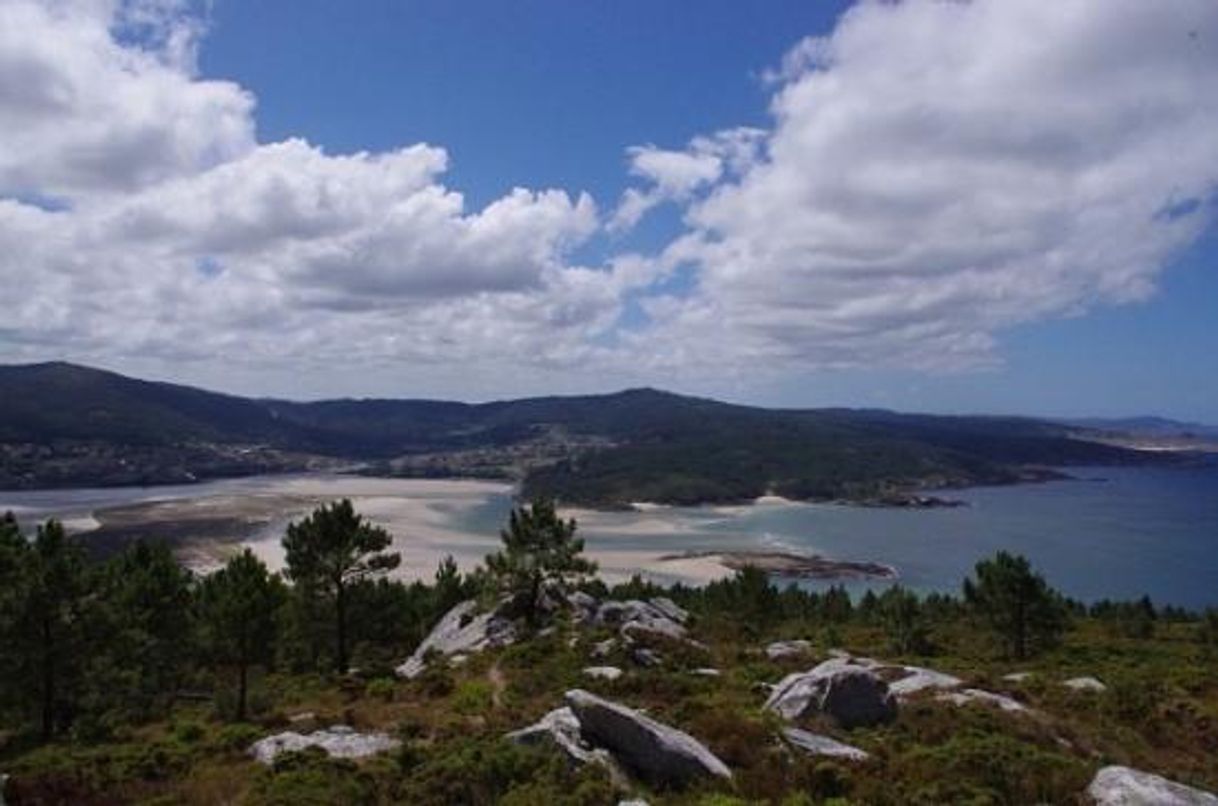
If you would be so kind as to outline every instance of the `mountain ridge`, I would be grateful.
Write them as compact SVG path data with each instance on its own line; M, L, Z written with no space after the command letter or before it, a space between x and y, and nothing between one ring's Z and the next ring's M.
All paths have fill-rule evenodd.
M547 396L472 403L418 398L351 398L305 401L242 397L61 362L0 366L0 488L148 483L361 464L364 472L416 476L480 476L519 480L525 495L555 495L570 502L615 507L637 500L682 503L741 501L772 492L803 499L885 500L920 490L1051 477L1049 466L1150 461L1142 452L1092 439L1085 427L1026 417L913 414L879 409L768 409L640 387L602 395Z

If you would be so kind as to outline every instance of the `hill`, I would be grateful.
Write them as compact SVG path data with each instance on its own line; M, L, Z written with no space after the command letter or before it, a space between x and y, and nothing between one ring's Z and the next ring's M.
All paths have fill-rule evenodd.
M649 389L635 389L607 395L532 398L479 404L413 399L349 399L308 402L244 398L63 363L0 366L0 488L176 482L253 473L356 466L363 472L394 475L500 477L521 481L525 495L553 495L571 503L610 507L641 500L675 503L744 501L771 492L794 498L908 502L913 491L982 483L1007 483L1050 476L1052 466L1150 461L1147 454L1108 443L1078 425L1012 417L951 417L849 409L779 410L736 405Z

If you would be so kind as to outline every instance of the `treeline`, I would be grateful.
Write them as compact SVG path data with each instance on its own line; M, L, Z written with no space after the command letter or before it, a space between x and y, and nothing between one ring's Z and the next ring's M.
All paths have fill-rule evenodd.
M471 574L462 574L451 556L440 562L430 584L386 579L385 573L399 566L401 555L386 550L392 541L389 533L365 520L346 499L321 507L286 529L284 573L273 573L247 548L210 575L198 576L180 566L165 543L138 541L105 562L90 562L84 546L53 519L38 527L31 540L24 536L11 512L0 518L0 706L0 721L35 726L43 741L64 734L87 741L105 740L120 726L165 716L178 699L214 699L220 717L241 721L270 708L253 677L267 672L345 674L355 665L365 677L384 677L420 643L429 628L456 603L477 596L512 596L524 621L535 624L542 600L554 585L574 585L597 568L582 556L583 542L575 537L575 521L559 519L553 504L544 501L514 510L502 535L503 547Z
M1199 647L1218 661L1218 607L1200 613L1173 606L1157 608L1147 596L1134 601L1104 600L1088 605L1058 593L1023 557L1002 551L976 565L973 576L964 580L959 597L937 592L921 595L896 584L879 593L869 590L854 598L842 585L815 592L792 584L779 588L764 571L748 567L731 577L699 587L675 586L664 588L637 576L628 583L611 588L597 581L591 591L621 599L667 595L702 618L704 630L716 631L728 638L748 642L778 635L816 635L829 645L839 645L845 627L872 627L884 636L887 651L901 655L924 655L938 653L937 639L961 633L987 636L995 654L1010 660L1025 660L1058 646L1065 632L1082 620L1091 620L1113 637L1153 640L1161 626L1177 624L1190 625Z
M471 594L480 583L460 573L450 557L440 564L431 584L392 582L380 574L398 563L398 555L384 552L390 536L355 513L347 500L322 508L290 527L284 541L288 562L283 576L273 573L247 549L214 573L200 577L181 567L165 543L137 541L106 562L90 562L84 546L54 520L40 526L31 539L23 535L11 513L0 520L0 683L0 723L34 725L44 739L63 734L90 740L104 739L116 726L161 717L181 698L214 697L222 716L237 720L266 707L251 676L270 670L293 673L344 672L352 662L370 670L384 670L410 652L441 613Z
M167 716L177 700L209 699L222 719L245 721L271 709L260 679L266 673L344 675L356 666L364 678L388 677L446 611L467 598L512 599L523 623L538 627L551 592L578 587L597 596L623 598L668 595L699 617L701 629L744 644L780 634L805 635L818 630L827 645L838 645L837 630L865 624L883 633L891 652L903 655L933 654L944 633L960 626L992 637L997 652L1019 660L1053 647L1075 619L1093 618L1128 638L1149 638L1163 622L1193 622L1199 642L1218 658L1218 609L1200 615L1173 608L1156 609L1149 600L1086 606L1061 596L1021 557L1002 552L978 565L958 597L941 594L919 596L899 586L853 599L841 586L819 593L794 586L776 588L764 572L751 568L706 586L662 588L638 578L612 588L593 576L597 567L583 557L574 521L560 519L552 502L542 501L514 510L502 535L502 548L471 574L461 573L450 556L440 563L430 583L392 581L384 575L400 563L387 532L365 520L346 499L320 508L286 529L284 573L274 573L247 549L210 574L200 577L182 568L164 543L136 542L106 562L89 562L83 545L50 520L27 539L10 513L0 521L0 723L23 726L45 740L64 735L83 741L108 740L120 727Z

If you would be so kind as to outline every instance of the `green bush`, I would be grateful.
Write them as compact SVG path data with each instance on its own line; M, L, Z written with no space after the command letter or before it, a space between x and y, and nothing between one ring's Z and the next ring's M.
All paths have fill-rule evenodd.
M387 702L393 701L396 691L396 683L391 679L382 677L369 681L365 688L365 693L367 697L381 700Z
M227 752L235 752L244 753L255 742L261 737L263 732L256 726L244 723L236 723L223 726L220 730L214 742L214 746L218 749Z
M493 693L490 684L482 680L469 680L461 683L457 686L452 698L452 707L456 712L467 715L481 714L489 711L493 703Z

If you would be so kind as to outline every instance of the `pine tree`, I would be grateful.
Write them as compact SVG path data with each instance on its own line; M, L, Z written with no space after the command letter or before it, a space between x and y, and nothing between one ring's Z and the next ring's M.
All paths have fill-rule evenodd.
M207 647L213 659L221 665L236 667L238 692L236 717L239 721L245 719L247 711L249 669L257 664L269 664L273 658L276 629L276 613L284 599L284 590L278 576L270 573L265 565L247 549L227 562L224 567L203 579L199 595L199 608Z
M538 499L530 506L518 507L511 512L508 527L501 531L502 550L485 558L487 567L500 589L518 597L529 624L536 624L546 585L552 583L561 586L576 584L583 576L595 573L596 565L582 556L584 541L575 537L576 523L572 518L565 521L558 517L553 501Z
M83 624L91 584L81 543L67 535L60 523L52 519L39 527L33 541L26 541L9 515L0 524L0 629L5 651L2 669L6 693L36 707L43 738L48 739L71 718L88 654L85 650L88 636Z
M105 608L104 616L112 632L104 649L110 660L109 669L120 675L107 699L119 700L143 713L175 692L193 647L195 626L192 616L193 575L179 564L166 544L140 540L130 545L106 564L102 571L101 593Z
M914 593L896 584L888 590L877 600L877 609L893 650L900 654L924 653L929 644L927 627L918 598Z
M334 608L335 650L335 669L344 674L349 665L348 630L348 592L351 585L359 581L396 568L400 562L400 554L383 552L393 541L388 532L371 524L355 512L350 499L345 499L317 509L301 522L290 524L283 542L286 552L287 576L301 589L330 600Z
M976 580L966 579L963 587L964 599L996 632L1008 655L1021 660L1035 652L1055 644L1065 627L1065 612L1060 595L1050 588L1042 576L1034 572L1026 558L1000 551L991 559L980 562L975 566Z

